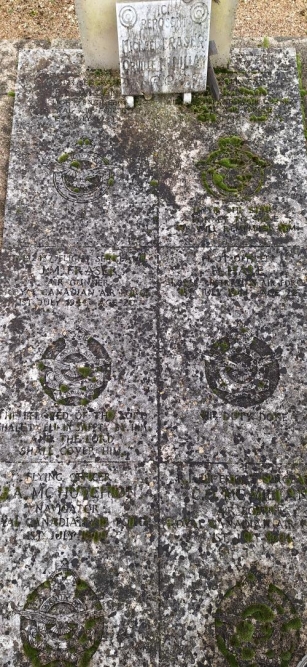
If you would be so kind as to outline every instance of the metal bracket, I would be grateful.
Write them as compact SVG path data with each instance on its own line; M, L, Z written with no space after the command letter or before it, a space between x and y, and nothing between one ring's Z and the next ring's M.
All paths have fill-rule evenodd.
M183 103L187 105L190 105L192 101L192 93L184 93L183 96Z
M126 96L126 104L127 108L133 109L134 107L134 96Z

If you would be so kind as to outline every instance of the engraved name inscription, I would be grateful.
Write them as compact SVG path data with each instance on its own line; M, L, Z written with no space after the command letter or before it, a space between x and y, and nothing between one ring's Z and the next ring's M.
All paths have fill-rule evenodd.
M132 3L128 5L117 3L117 12L122 91L126 95L134 95L144 93L163 93L205 90L206 84L208 42L209 34L210 2L196 1L188 3L182 0L169 0L165 2L159 0L154 2Z

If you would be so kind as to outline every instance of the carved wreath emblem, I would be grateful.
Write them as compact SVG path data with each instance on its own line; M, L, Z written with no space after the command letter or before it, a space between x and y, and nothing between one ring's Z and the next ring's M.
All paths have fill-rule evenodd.
M48 346L38 364L40 374L39 379L43 389L55 402L65 405L86 405L100 395L106 387L111 377L111 361L107 351L97 339L90 337L79 343L74 337L70 339L62 337Z
M106 191L108 186L113 185L114 179L109 162L106 158L102 158L99 154L94 152L91 146L91 141L87 139L81 139L73 150L69 150L60 155L55 166L53 177L54 184L57 191L63 198L80 203L86 203L94 199Z
M21 613L21 637L25 653L34 667L43 667L49 665L56 667L63 667L67 665L78 667L86 667L99 645L102 638L104 625L102 607L97 596L86 582L77 578L71 571L61 571L54 575L29 594L24 609Z
M288 667L291 661L299 641L299 631L301 624L294 605L284 591L259 573L251 571L243 580L227 591L216 612L215 625L217 646L224 657L226 664L232 667L253 667L257 665L267 665L271 664L275 667Z
M250 151L241 137L231 137L221 138L218 143L219 148L203 159L196 164L200 170L202 183L208 193L217 198L224 198L232 200L238 200L251 197L259 191L264 183L265 173L265 168L269 165L266 161Z
M205 361L205 371L207 380L211 390L225 402L242 407L247 407L260 404L271 396L277 387L279 380L279 364L275 354L266 342L247 332L241 333L232 332L213 343L206 354Z

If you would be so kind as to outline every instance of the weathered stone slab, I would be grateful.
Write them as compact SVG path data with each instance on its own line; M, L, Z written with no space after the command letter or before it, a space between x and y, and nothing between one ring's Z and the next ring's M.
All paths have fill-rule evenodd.
M150 279L156 261L144 252L124 251L121 255L109 249L100 256L38 254L18 260L17 252L13 263L6 254L3 259L1 341L3 356L1 384L1 460L80 460L84 459L107 460L142 460L157 456L156 373L155 289Z
M126 4L122 2L116 4L120 67L122 92L125 96L156 93L173 93L202 91L206 89L211 2L203 0L190 4L190 0L153 0Z
M298 452L306 436L305 422L306 378L304 347L306 312L306 257L304 249L257 250L256 248L217 250L187 249L173 253L172 260L166 250L161 264L164 277L161 296L163 352L162 369L163 388L162 399L163 451L164 460L198 460L250 462L262 456L273 457L279 450L292 456L293 448ZM168 281L166 265L171 266Z
M155 623L158 596L157 581L157 470L153 464L129 465L124 463L105 466L89 461L80 464L59 465L38 463L33 465L2 465L0 487L2 585L1 590L1 648L3 664L22 667L32 664L46 664L46 660L60 663L64 660L78 666L87 665L92 655L91 665L152 664L156 664L157 646Z
M20 60L18 86L11 152L4 243L40 246L74 244L78 246L117 245L140 245L155 241L157 233L157 217L156 178L154 162L142 153L142 148L132 149L131 144L121 132L125 111L111 95L103 97L101 80L88 82L89 75L81 72L80 53L38 50L33 53L23 53ZM112 86L108 79L105 87Z
M235 50L230 66L230 71L218 74L222 94L221 103L214 105L209 96L196 96L191 108L182 112L183 123L177 110L170 113L161 148L167 166L164 174L162 167L160 177L162 200L160 210L160 238L164 245L283 245L287 243L304 243L306 235L306 199L305 195L306 165L305 140L301 115L301 104L297 79L295 54L290 50L279 52L267 52L251 49L241 54ZM172 137L176 137L176 152Z
M296 665L304 653L306 620L305 600L307 595L305 578L306 562L306 461L299 455L288 462L279 457L267 459L264 454L258 462L233 465L207 463L194 465L160 466L162 522L161 531L162 557L162 665L175 665L174 654L178 665L196 664L224 666L226 649L241 666L252 655L256 664L266 664L269 656L274 657L274 664L281 665L281 655L289 652L291 659L290 664ZM242 636L237 644L231 637L245 627L243 619L249 619L256 635ZM270 612L270 619L261 617L254 619L253 612L257 610ZM266 634L263 625L269 623Z
M292 50L268 52L258 49L234 53L230 72L219 73L223 101L214 107L210 96L197 96L190 110L165 99L140 103L132 113L123 108L117 79L86 73L80 52L41 50L23 54L20 62L6 212L5 244L57 245L60 236L62 244L103 245L139 245L157 242L159 214L159 238L162 245L279 245L304 243L306 234L305 182L307 171L295 56Z

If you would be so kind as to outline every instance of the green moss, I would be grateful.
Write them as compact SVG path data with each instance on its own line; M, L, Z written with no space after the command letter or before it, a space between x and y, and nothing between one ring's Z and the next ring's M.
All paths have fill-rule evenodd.
M97 640L92 647L86 650L81 657L79 665L81 666L79 667L87 667L94 653L95 653L99 646L101 640Z
M222 654L226 659L230 667L239 667L239 665L236 658L227 648L224 641L220 635L217 635L216 642L217 640L217 645L219 649Z
M245 141L236 135L227 137L220 138L218 142L218 150L213 151L209 156L199 161L196 165L201 170L201 180L205 189L212 195L222 195L237 200L239 197L250 196L261 188L264 180L264 170L267 165L266 161L249 151L245 145ZM254 184L252 180L254 177Z
M85 629L88 630L92 629L93 628L98 624L99 620L95 618L90 618L85 621Z
M216 122L217 118L216 114L209 112L204 111L198 114L197 115L197 119L201 122L212 122L212 123Z
M273 611L268 605L259 603L257 604L253 604L244 609L242 613L242 619L246 619L250 617L258 621L264 622L273 620L276 617Z
M270 582L268 590L269 592L269 596L270 596L275 593L282 597L282 598L284 597L284 593L283 592L280 588L275 585L271 583Z
M282 495L280 490L278 489L276 489L273 493L273 497L276 502L280 503L282 499Z
M90 588L86 582L80 579L78 579L76 583L76 591L79 593L89 590L90 590Z
M272 475L270 474L266 474L262 476L262 481L266 484L270 484L270 483L272 479Z
M230 145L231 146L241 147L243 140L239 137L235 135L230 136L225 138L221 138L219 141L219 145L221 149L226 148Z
M15 91L10 90L12 91L8 91L7 96L11 97L15 97Z
M69 158L70 157L68 153L64 153L58 158L58 162L61 163L63 163L67 161Z
M250 116L250 120L254 122L266 122L268 118L268 114L257 115L253 114L251 115Z
M149 184L150 184L150 186L154 187L158 187L159 183L158 180L152 179Z
M84 406L88 405L89 401L88 399L84 398L85 399L81 399L80 404Z
M42 371L46 369L46 368L45 364L41 361L37 364L39 370Z
M235 587L232 587L226 591L225 596L224 595L225 599L226 599L232 596L237 590L237 586L233 586Z
M267 94L267 89L261 86L257 88L255 92L260 95L266 96Z
M241 656L243 660L251 660L253 659L255 655L255 651L251 648L247 647L243 647L241 651Z
M115 89L119 88L121 83L119 73L117 70L91 69L87 70L88 78L88 85L92 87L99 88L103 97L111 94Z
M81 165L80 161L76 160L73 160L70 164L71 167L78 169L82 166Z
M247 531L243 531L242 534L242 538L245 543L251 543L253 541L253 537L254 537L252 532Z
M283 633L287 633L292 631L293 630L300 630L302 626L302 624L301 620L297 617L296 617L287 622L282 625L281 630Z
M70 389L68 385L65 385L64 384L60 385L60 388L59 388L61 392L65 392L64 393L69 391L69 389Z
M253 638L254 630L254 626L252 622L250 621L245 621L247 620L239 622L236 628L236 634L240 642L241 643L245 642L249 642Z
M230 349L230 345L228 341L225 339L223 339L223 340L215 342L212 347L220 351L224 354L225 353Z
M262 46L262 48L269 48L270 44L269 38L266 35L263 39L263 40L260 46Z
M265 533L265 537L268 543L271 544L275 544L279 541L279 537L278 534L272 531L269 531Z
M8 499L9 495L9 487L5 486L2 491L0 497L0 502L4 502Z
M39 654L37 650L31 646L28 642L24 641L23 644L24 653L29 660L31 660L33 667L42 667L42 664L39 658Z
M86 378L91 377L93 374L93 370L89 367L83 366L85 367L78 367L78 372L81 377Z
M111 186L109 187L113 186L115 181L114 176L111 176L108 180L107 182L108 186Z
M241 94L248 95L255 95L255 89L253 89L246 87L241 86L239 87L239 91Z
M104 258L107 260L111 261L116 262L118 257L116 254L109 253L105 253Z
M110 408L111 409L107 410L106 415L105 413L106 421L108 421L109 422L114 420L116 413L116 411L115 410Z
M292 228L291 224L281 223L279 223L278 228L278 230L282 233L288 233L291 229Z

